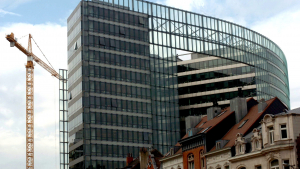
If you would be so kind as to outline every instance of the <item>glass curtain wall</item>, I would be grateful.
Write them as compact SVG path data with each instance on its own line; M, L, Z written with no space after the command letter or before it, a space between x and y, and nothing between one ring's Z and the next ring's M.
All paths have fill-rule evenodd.
M165 154L171 146L175 145L180 138L179 129L179 119L177 90L176 63L176 53L174 49L168 56L160 57L160 53L150 53L149 36L149 26L148 15L144 13L134 12L128 12L129 8L115 4L119 1L107 2L92 2L85 2L83 5L82 28L82 40L83 44L82 61L82 85L83 123L83 146L84 162L80 164L72 166L74 168L81 166L90 167L106 166L106 168L115 168L124 167L127 153L133 153L133 157L138 157L139 149L143 147L153 147ZM73 156L75 159L80 158L80 154Z
M68 75L67 70L60 69L59 72L60 77L59 82L59 130L60 146L59 144L60 150L59 148L60 154L60 169L69 169L69 164L68 166L69 160L69 151L68 138L69 140L68 133L68 90L67 85Z
M106 3L111 6L148 15L149 29L150 55L155 58L159 59L163 58L168 60L172 60L176 63L175 57L176 55L176 49L200 53L227 58L254 66L256 70L258 99L263 98L268 99L275 96L279 97L288 107L290 106L289 93L289 86L287 66L287 62L284 54L280 48L273 42L264 36L247 28L219 19L198 14L173 8L141 0L115 0L105 1L99 0L99 3Z
M152 145L164 154L179 140L179 116L178 103L176 50L182 50L210 55L245 63L255 67L257 95L259 99L263 98L268 99L275 96L279 97L289 108L289 88L287 64L284 54L276 44L262 35L241 26L222 20L145 1L135 0L97 0L89 1L85 0L81 20L80 28L82 32L79 40L85 45L82 50L82 67L73 65L74 69L69 79L69 85L77 84L77 79L82 79L82 100L78 99L78 103L73 101L69 108L76 111L81 109L83 114L77 121L81 121L83 116L84 130L78 130L72 138L84 138L84 144L73 150L74 159L85 154L84 161L86 167L108 166L106 168L116 168L124 165L124 158L110 158L115 154L106 154L105 157L100 154L106 150L113 150L116 144L122 148L120 153L129 152L138 152L139 147ZM111 124L106 125L106 130L99 124L92 124L92 119L104 114L107 120L111 114L117 116L118 112L130 119L129 116L150 118L152 129L143 134L133 127L125 130L123 126L115 129L118 131L111 130ZM115 139L126 137L125 141L106 142L97 140L93 141L99 135L104 138ZM142 137L144 142L148 140L148 144L135 145L135 140L129 140ZM74 33L68 33L70 45L74 44L74 49L79 49L72 38ZM101 88L97 89L103 81L108 93L101 93ZM146 98L148 89L150 89L150 98ZM80 29L72 25L71 31ZM120 118L120 122L124 125L124 119ZM133 119L133 123L138 123L138 119ZM142 90L147 91L144 96ZM71 50L68 55L73 55ZM142 66L143 63L150 66Z
M215 18L176 9L152 3L138 1L137 3L142 3L143 9L137 8L141 12L146 12L149 14L150 42L150 53L158 54L160 57L164 57L170 47L170 54L175 49L199 53L221 57L248 64L255 67L257 82L257 91L258 99L264 98L269 99L276 96L282 100L288 107L290 106L289 93L289 87L287 66L287 62L283 52L281 50L276 44L262 35L241 26ZM145 5L149 10L143 10Z

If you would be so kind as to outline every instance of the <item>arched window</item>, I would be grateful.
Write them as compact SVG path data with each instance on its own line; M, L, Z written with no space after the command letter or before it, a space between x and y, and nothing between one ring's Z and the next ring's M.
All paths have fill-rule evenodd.
M194 169L195 168L194 165L194 156L195 155L192 154L188 155L188 169Z
M205 168L205 161L203 160L205 160L203 156L204 151L202 149L200 152L200 164L201 168Z
M270 165L271 167L271 169L279 169L279 161L278 160L275 160L271 161Z

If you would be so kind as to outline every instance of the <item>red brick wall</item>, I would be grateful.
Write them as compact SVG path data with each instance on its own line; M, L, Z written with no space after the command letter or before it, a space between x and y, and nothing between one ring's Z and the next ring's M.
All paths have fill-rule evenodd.
M204 150L204 146L199 146L201 147L198 147L194 149L189 150L182 153L183 159L183 169L188 169L188 156L191 154L195 155L194 156L194 161L195 169L201 169L201 165L199 164L201 164L200 155L201 150L205 151Z

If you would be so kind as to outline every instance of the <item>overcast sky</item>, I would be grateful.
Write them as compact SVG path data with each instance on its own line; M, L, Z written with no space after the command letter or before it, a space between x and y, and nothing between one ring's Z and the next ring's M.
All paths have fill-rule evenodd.
M79 2L79 0L53 0L49 1L33 0L0 0L0 61L1 63L0 70L0 168L25 168L25 67L26 59L25 55L15 48L9 48L9 42L3 37L13 31L18 38L31 33L44 53L56 70L67 68L67 36L66 19ZM254 30L264 35L274 41L284 52L288 61L288 65L291 99L291 108L295 108L300 107L300 82L298 74L300 70L299 65L300 61L299 57L300 39L300 0L242 0L244 1L233 0L154 0L154 2L219 18L236 23ZM46 71L38 65L35 68L35 167L45 169L59 168L58 139L58 80L54 78ZM39 57L45 61L41 54L35 46L32 51ZM20 39L22 45L27 46L28 36Z

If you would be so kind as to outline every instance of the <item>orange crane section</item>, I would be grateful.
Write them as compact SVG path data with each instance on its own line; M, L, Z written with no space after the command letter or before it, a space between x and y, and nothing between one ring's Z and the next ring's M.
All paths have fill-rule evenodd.
M33 60L43 67L45 69L55 77L59 79L61 77L60 76L54 69L49 66L39 58L32 53L32 46L31 41L32 37L29 33L28 47L27 51L21 44L19 44L15 38L13 33L10 33L12 34L6 36L6 38L10 43L11 48L15 46L27 56L26 75L26 169L34 169L34 67Z
M44 62L42 60L32 53L31 39L32 37L30 33L29 35L28 50L27 50L20 44L19 44L15 38L13 33L10 33L12 34L6 36L6 38L10 43L11 41L11 47L15 46L16 47L26 55L29 56L31 56L36 63L37 63L54 76L59 79L59 77L60 77L58 73Z

